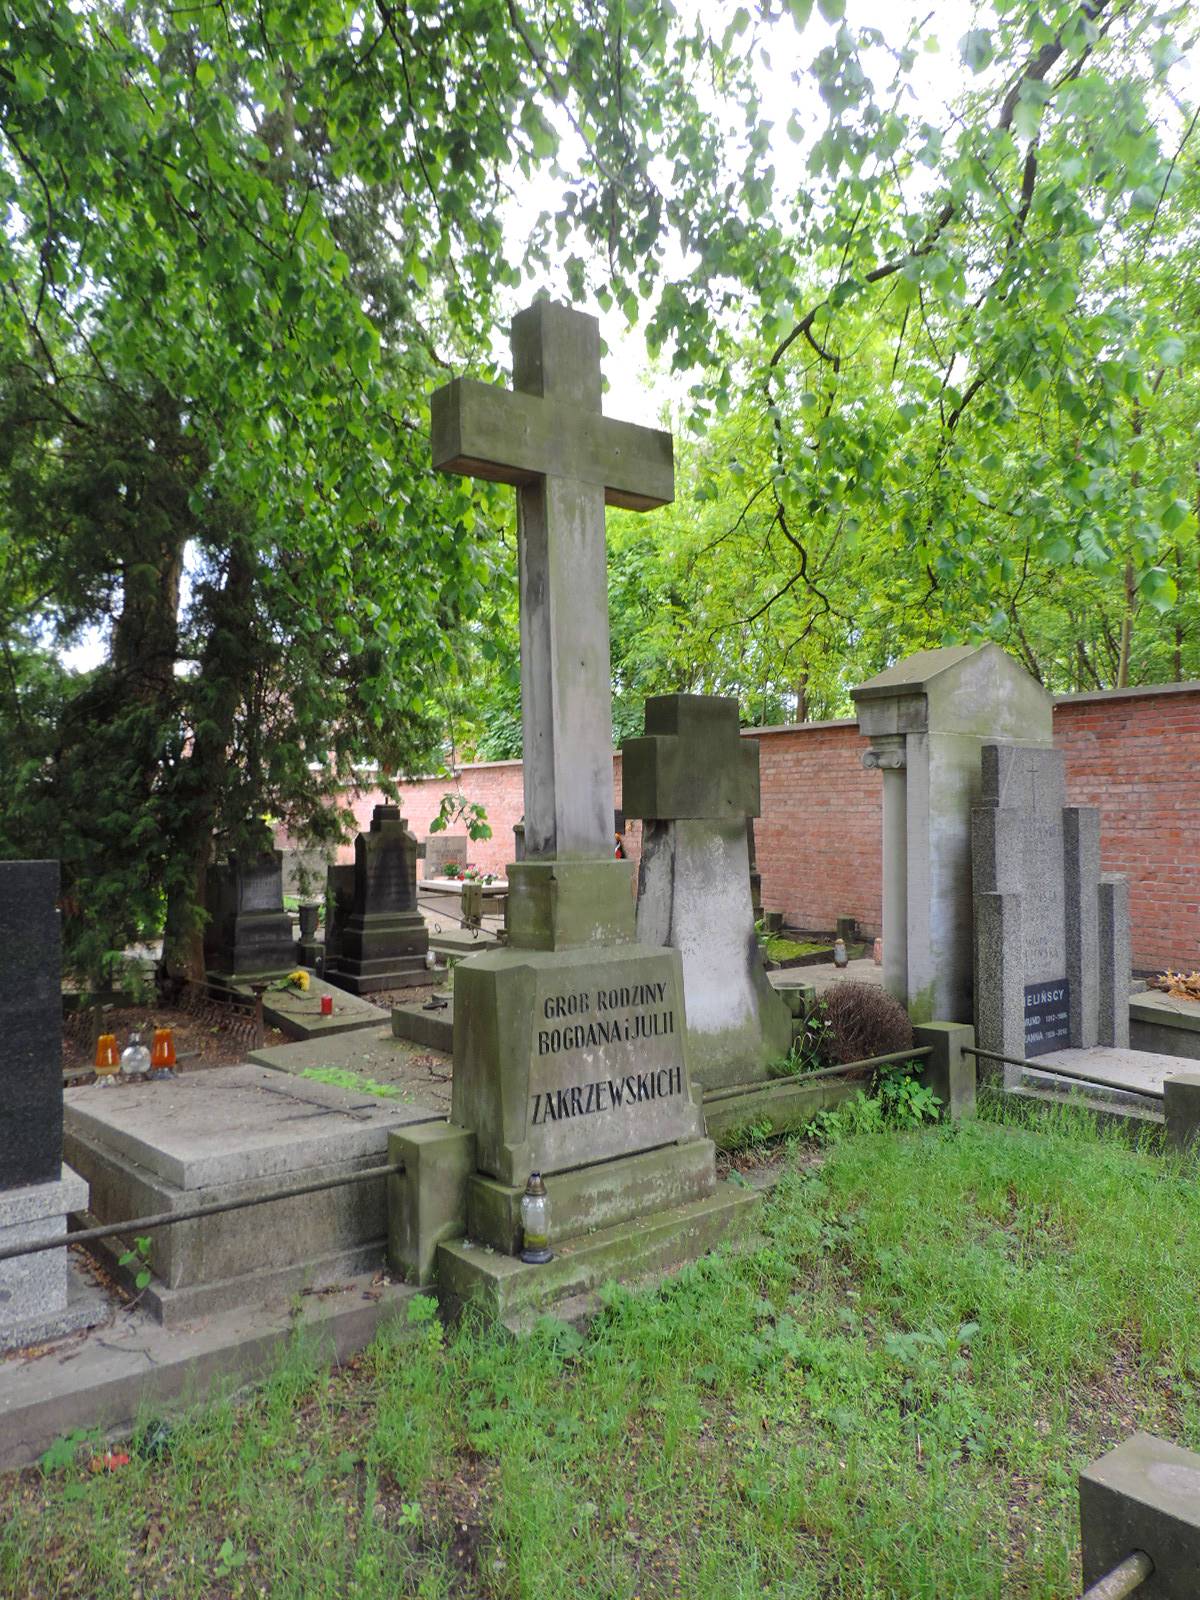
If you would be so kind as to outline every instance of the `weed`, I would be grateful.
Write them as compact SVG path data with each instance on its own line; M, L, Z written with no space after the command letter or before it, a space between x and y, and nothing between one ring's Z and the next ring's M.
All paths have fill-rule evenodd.
M149 1285L152 1279L152 1274L149 1264L149 1257L151 1246L150 1236L136 1236L132 1249L124 1252L117 1259L120 1267L137 1267L134 1277L135 1285L140 1295Z

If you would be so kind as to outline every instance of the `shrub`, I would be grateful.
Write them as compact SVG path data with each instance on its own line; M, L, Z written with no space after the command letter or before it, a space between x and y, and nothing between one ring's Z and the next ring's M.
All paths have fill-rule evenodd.
M914 1044L912 1024L902 1005L880 987L863 983L839 982L830 986L822 996L821 1004L828 1026L824 1047L834 1063L848 1063L908 1049Z

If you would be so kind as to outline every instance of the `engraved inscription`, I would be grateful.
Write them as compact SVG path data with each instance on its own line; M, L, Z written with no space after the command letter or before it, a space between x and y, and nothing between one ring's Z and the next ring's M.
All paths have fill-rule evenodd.
M1048 983L1038 983L1025 986L1025 1057L1031 1057L1069 1046L1070 1042L1070 986L1068 980L1064 978Z

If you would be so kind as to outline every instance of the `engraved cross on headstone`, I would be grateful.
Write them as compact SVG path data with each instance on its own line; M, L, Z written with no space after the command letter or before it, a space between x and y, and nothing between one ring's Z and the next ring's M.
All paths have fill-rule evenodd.
M604 518L605 505L646 511L673 500L673 444L669 433L617 421L602 415L599 324L594 317L543 299L517 315L512 325L513 391L458 378L432 396L433 464L437 469L514 484L517 489L526 854L532 860L608 860L613 846L611 687Z

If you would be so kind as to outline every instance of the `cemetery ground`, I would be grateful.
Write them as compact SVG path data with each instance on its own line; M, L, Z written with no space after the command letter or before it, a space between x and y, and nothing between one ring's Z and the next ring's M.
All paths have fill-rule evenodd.
M1061 1597L1079 1592L1077 1471L1138 1427L1200 1446L1200 1193L1192 1161L1139 1151L1064 1110L1030 1123L985 1098L980 1119L908 1134L827 1124L824 1152L797 1140L783 1148L755 1250L709 1256L655 1290L613 1289L585 1334L547 1318L522 1342L475 1326L446 1331L424 1298L348 1366L332 1372L300 1344L263 1387L163 1424L148 1416L111 1471L99 1440L63 1440L41 1466L5 1480L0 1592L16 1597L202 1597L547 1596L882 1597Z

